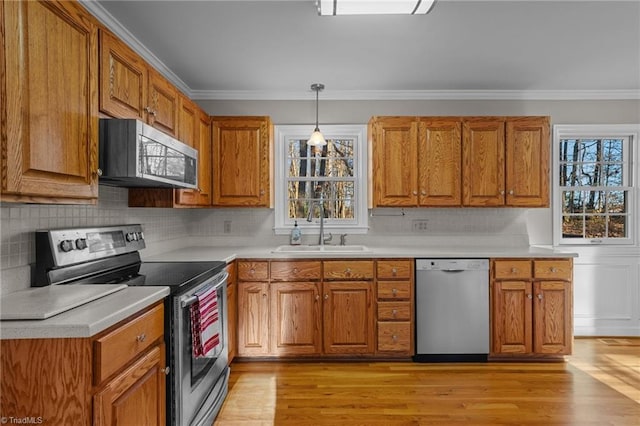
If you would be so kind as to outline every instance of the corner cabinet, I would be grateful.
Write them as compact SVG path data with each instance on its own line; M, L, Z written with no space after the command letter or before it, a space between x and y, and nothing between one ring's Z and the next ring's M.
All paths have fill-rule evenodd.
M273 158L273 127L269 117L212 117L213 157L213 206L242 207L272 207L273 198L272 194L273 188L272 166Z
M568 355L572 353L573 338L572 279L572 259L495 259L491 261L492 342L491 349L491 357L545 356Z
M95 204L98 194L98 106L97 77L98 44L97 25L93 17L77 3L52 1L2 1L0 5L0 31L2 38L0 57L0 86L2 90L0 105L2 201L38 203Z
M488 206L523 207L549 207L549 156L550 134L548 117L374 117L369 122L370 148L372 159L370 166L371 191L369 195L370 207L427 207L432 206L469 207Z
M166 422L166 375L164 335L164 311L162 302L91 338L63 338L0 340L1 361L3 374L0 392L2 415L6 417L42 419L45 424L95 426L125 424L148 426L164 426ZM32 392L36 388L47 392Z

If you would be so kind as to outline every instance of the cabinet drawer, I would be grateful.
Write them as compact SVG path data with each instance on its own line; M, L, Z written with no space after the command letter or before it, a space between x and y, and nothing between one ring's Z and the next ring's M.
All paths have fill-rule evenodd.
M324 268L324 278L329 280L334 279L339 279L343 280L348 279L356 279L360 280L365 279L373 279L374 271L373 261L356 261L346 260L344 261L327 261L323 262Z
M411 326L409 322L378 322L378 351L387 352L408 352L411 348Z
M377 262L377 275L378 279L410 279L413 268L413 263L409 260L385 260Z
M242 262L238 262L238 281L264 281L268 280L268 262L264 261L254 262Z
M526 279L531 278L532 272L532 261L528 260L496 260L494 263L494 275L496 279Z
M537 259L534 263L534 278L551 279L555 279L570 280L572 276L572 264L571 260L565 259L559 260L560 259L548 260L541 261Z
M318 280L321 278L321 265L320 261L271 261L271 274L270 276L272 280L283 281Z
M96 365L94 381L97 385L117 371L161 338L164 333L164 309L162 303L150 310L103 336L95 340L94 345Z
M408 302L396 302L383 301L379 302L378 301L377 318L380 321L409 321L411 318L411 303L407 301Z
M400 282L389 282L379 281L377 285L377 299L388 299L409 300L411 295L411 283L406 281Z

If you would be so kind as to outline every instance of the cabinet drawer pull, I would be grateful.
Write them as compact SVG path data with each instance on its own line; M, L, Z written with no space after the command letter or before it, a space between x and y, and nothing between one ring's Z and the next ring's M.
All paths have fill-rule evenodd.
M555 273L557 272L557 268L555 267L551 267L550 270L550 272Z
M392 315L394 318L397 317L397 310L395 309L392 310Z
M298 274L299 271L298 268L293 268L293 272L294 274Z
M393 276L397 276L397 269L395 268L392 269L392 274Z
M518 272L517 268L513 267L512 269L511 267L511 273L515 273L514 274Z
M392 339L394 342L398 340L398 336L396 335L392 335Z
M399 291L395 288L392 289L392 293L395 297L396 296L398 292Z
M140 343L144 342L146 339L146 335L147 334L143 333L137 336L136 337L136 341Z
M252 268L249 270L249 274L253 275L255 274L255 270L256 269Z

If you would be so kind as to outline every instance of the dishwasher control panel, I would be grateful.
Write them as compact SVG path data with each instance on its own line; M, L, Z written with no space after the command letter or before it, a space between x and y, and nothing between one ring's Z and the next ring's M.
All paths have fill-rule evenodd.
M483 270L489 270L489 259L416 259L416 270L429 270L452 271Z

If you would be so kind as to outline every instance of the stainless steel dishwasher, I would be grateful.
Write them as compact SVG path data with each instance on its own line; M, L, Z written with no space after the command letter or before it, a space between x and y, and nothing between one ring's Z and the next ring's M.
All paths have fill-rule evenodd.
M439 362L486 361L489 349L489 259L416 259L416 289L415 293L416 325L416 354L413 361L424 362Z

